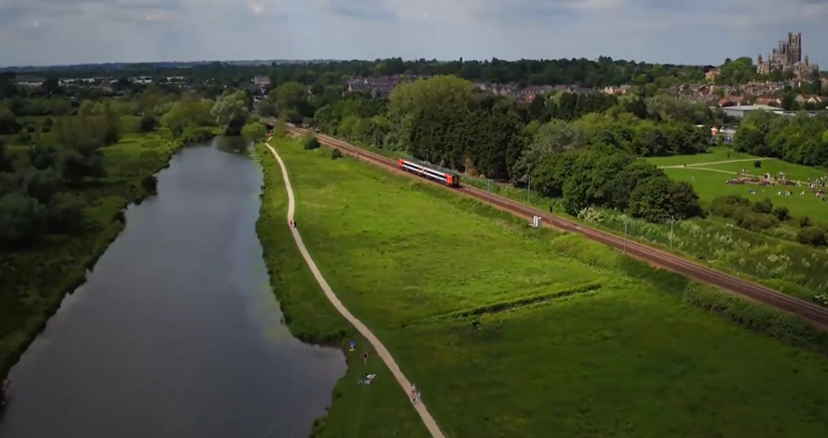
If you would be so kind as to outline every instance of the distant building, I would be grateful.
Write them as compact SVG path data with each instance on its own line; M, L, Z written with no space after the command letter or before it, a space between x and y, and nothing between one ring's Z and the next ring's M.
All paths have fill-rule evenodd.
M787 41L779 41L777 47L773 49L768 59L763 59L761 53L757 58L757 63L756 70L757 74L769 74L775 72L793 72L797 77L808 76L820 71L817 64L810 64L808 56L802 56L802 40L801 33L794 34L789 32Z
M250 91L253 92L259 92L264 93L265 90L270 87L271 83L269 76L256 76L251 80Z
M739 105L735 106L722 107L722 111L727 115L736 118L744 118L746 114L752 111L778 111L778 108L767 105Z

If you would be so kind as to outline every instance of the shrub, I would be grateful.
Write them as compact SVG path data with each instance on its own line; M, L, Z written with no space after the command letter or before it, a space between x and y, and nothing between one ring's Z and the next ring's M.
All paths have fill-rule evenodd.
M157 120L156 118L152 116L147 115L140 118L140 128L141 132L150 132L154 131L156 126Z
M770 199L766 198L762 200L757 202L753 205L752 210L757 213L765 214L769 214L773 212L773 205Z
M760 168L762 167L762 163L761 160L757 160L753 163L755 168Z
M729 195L725 196L719 196L712 201L709 210L714 215L727 218L733 218L737 210L744 209L750 209L753 205L750 200L740 196L734 195Z
M777 218L777 219L781 221L785 221L791 218L790 214L789 209L783 206L777 206L773 208L773 213Z
M737 211L733 217L736 221L737 226L752 231L760 231L769 229L775 227L778 223L777 218L769 214L757 213L751 211L743 208Z
M338 149L334 148L331 153L331 159L334 160L339 159L337 158L342 158L343 156L342 152Z
M800 243L815 246L828 246L828 238L826 238L826 231L821 227L804 227L806 228L801 228L797 234L797 239Z
M157 183L158 183L156 175L148 175L143 178L141 182L141 187L148 193L153 194L157 194Z
M809 216L804 216L799 219L799 223L800 227L809 227L813 224L812 223L810 219Z
M308 131L303 137L302 142L304 150L311 150L318 149L321 145L317 138L312 132Z
M266 127L261 123L257 121L253 121L245 124L241 131L241 135L247 141L257 142L265 139L267 131Z

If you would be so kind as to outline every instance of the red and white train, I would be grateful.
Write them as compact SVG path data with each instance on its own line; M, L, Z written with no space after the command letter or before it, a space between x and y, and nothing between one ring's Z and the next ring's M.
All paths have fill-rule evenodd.
M441 183L454 188L459 187L460 183L460 176L454 173L430 166L408 159L399 159L397 164L400 169Z

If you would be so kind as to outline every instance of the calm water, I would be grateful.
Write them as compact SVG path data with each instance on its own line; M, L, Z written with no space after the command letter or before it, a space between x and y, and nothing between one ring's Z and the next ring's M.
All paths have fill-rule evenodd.
M346 372L344 358L339 350L305 345L292 338L282 323L278 304L271 292L255 229L262 173L232 139L218 139L211 145L189 148L174 157L170 167L159 174L159 195L127 211L128 226L97 264L86 285L65 299L62 307L12 371L9 404L0 424L0 438L184 438L307 437L313 421L329 406L333 384Z

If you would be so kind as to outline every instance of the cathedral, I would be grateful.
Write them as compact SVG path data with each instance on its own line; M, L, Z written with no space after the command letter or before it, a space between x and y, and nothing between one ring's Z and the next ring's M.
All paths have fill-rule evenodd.
M794 34L789 32L787 41L779 41L778 46L773 49L768 59L763 59L762 55L757 56L757 61L756 70L757 74L769 74L775 72L791 72L797 77L805 77L819 72L819 67L815 64L810 64L807 54L803 61L802 52L802 40L801 33Z

